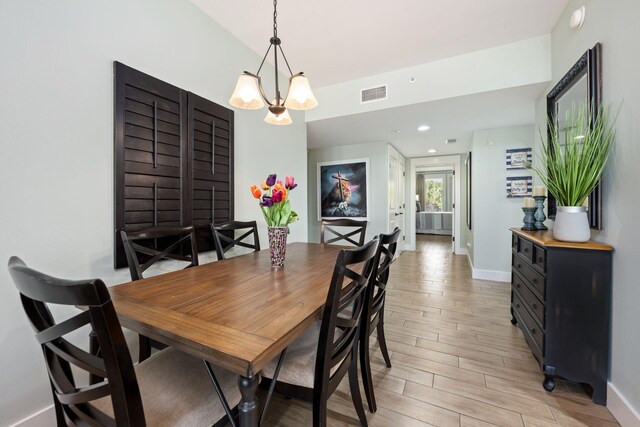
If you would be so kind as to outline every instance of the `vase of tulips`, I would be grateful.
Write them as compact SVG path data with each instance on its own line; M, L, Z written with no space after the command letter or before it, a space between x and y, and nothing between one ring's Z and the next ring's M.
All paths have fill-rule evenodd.
M298 187L293 176L286 176L284 183L277 179L277 174L270 174L261 184L259 188L256 184L251 186L252 195L259 200L259 205L268 226L268 236L272 268L277 269L281 268L284 264L286 252L286 242L289 231L288 225L298 220L298 216L296 212L291 209L289 196L289 192Z

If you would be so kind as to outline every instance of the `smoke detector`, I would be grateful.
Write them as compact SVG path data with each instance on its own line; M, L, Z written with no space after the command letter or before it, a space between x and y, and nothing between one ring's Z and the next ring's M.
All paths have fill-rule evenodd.
M585 6L583 6L578 9L577 9L571 14L570 21L570 27L573 29L580 29L583 25L584 23L586 10Z

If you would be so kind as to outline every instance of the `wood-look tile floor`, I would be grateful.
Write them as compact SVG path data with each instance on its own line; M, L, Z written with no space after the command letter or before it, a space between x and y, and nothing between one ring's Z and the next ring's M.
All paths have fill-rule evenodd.
M371 345L372 365L378 410L374 414L366 412L369 426L449 426L472 427L501 426L509 427L588 426L599 427L618 426L617 422L606 408L593 404L581 386L559 380L552 394L541 388L542 375L519 330L510 323L510 285L506 283L472 280L466 256L456 256L451 253L450 236L418 236L417 252L405 251L393 266L387 294L385 329L393 367L386 369L376 342ZM269 410L267 426L311 426L311 404L275 395ZM359 426L348 389L346 377L328 403L328 422L330 426Z

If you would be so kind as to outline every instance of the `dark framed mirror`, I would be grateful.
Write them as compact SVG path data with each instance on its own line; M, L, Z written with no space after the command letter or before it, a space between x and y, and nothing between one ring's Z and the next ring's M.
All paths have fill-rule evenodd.
M547 115L550 123L554 123L561 133L564 128L565 113L570 110L573 104L584 102L588 105L592 106L590 114L596 115L602 99L601 58L602 45L598 43L591 49L587 50L547 95ZM602 221L602 187L600 183L590 195L587 201L588 220L592 229L601 229ZM548 218L555 219L557 205L554 196L548 193ZM547 126L547 136L550 132L549 126Z

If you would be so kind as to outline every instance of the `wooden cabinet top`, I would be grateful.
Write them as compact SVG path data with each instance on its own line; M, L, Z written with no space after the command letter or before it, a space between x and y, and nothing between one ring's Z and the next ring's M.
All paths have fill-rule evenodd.
M613 251L613 247L609 245L592 241L590 241L583 243L569 242L559 241L554 239L552 230L536 231L525 231L518 228L511 228L510 230L514 233L541 246L550 247L582 249L594 250Z

